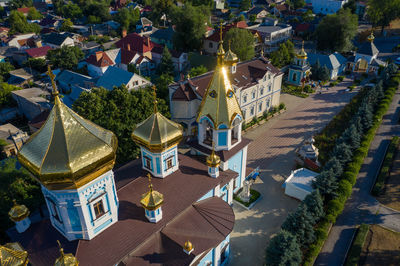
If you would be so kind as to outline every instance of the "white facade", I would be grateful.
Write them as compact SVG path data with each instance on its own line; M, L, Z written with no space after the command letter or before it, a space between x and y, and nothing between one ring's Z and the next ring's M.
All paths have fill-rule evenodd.
M81 239L90 240L113 224L118 221L118 200L116 192L113 170L111 170L78 189L64 190L50 190L42 185L42 190L50 215L50 219L53 226L70 241L77 239Z
M317 14L324 14L324 15L336 13L338 10L342 8L344 4L348 2L348 0L306 0L306 3L311 4L313 8L313 12Z
M16 47L20 49L22 48L18 41L21 40L27 39L32 37L36 35L35 33L30 33L26 34L16 35L8 42L8 46L12 47Z
M72 38L68 37L66 37L62 44L59 45L51 43L45 43L43 44L49 46L53 49L62 48L60 47L67 46L74 46L75 44L74 45L74 40Z

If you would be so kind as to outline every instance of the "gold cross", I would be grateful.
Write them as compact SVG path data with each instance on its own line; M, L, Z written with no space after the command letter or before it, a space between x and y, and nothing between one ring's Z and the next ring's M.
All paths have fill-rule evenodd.
M153 98L154 108L154 113L157 113L158 112L157 107L157 100L156 87L154 84L152 88L153 90L153 94L154 100Z
M221 43L223 38L222 37L222 31L223 29L222 22L220 22L220 39Z
M150 183L149 186L150 191L152 191L152 186L153 188L151 181L152 178L150 173L147 174L149 182Z
M51 71L50 65L48 65L48 68L47 75L50 77L53 90L54 97L58 95L58 91L55 83L55 79L56 75Z

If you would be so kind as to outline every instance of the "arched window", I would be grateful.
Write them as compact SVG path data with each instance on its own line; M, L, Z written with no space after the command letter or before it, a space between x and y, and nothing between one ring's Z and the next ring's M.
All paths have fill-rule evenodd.
M293 73L292 77L293 81L297 81L297 73Z
M240 121L241 123L239 116L237 116L233 122L232 125L231 140L231 144L232 144L236 143L239 139L240 136L239 133L241 129L240 126Z

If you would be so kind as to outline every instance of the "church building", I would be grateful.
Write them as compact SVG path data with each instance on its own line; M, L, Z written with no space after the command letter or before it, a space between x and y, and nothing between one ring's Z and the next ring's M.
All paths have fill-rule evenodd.
M293 64L289 66L289 70L287 82L290 84L297 85L295 86L300 86L305 83L308 79L308 78L311 73L311 68L308 62L308 56L304 49L304 42L303 40L302 48L300 52L295 54L294 60Z
M33 134L18 154L19 161L40 183L49 213L48 217L38 221L29 221L29 211L22 205L14 205L9 217L17 224L9 233L11 240L19 243L20 257L34 265L100 265L227 265L230 252L230 235L233 229L235 218L232 208L233 193L241 187L250 170L246 169L248 139L241 136L243 114L229 80L221 40L218 51L218 64L201 103L196 120L199 126L197 138L190 141L193 157L178 153L178 145L183 137L182 125L164 117L157 109L156 92L154 87L154 109L152 114L133 129L132 138L140 147L142 157L113 170L118 146L115 134L81 117L66 106L59 97L52 71L48 71L54 90L54 106L47 120L40 130ZM11 246L0 246L4 249Z

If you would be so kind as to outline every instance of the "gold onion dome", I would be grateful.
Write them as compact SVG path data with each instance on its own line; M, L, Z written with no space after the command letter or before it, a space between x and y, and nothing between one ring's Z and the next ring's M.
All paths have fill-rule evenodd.
M48 188L57 190L77 188L88 183L100 175L112 169L114 165L117 147L117 138L112 132L104 129L78 115L62 103L59 98L57 89L54 80L55 76L49 68L48 72L54 89L55 103L44 125L34 134L30 138L18 153L18 159L22 165L39 178L40 182Z
M304 45L304 40L302 43L302 47L300 51L297 55L298 58L305 59L307 58L307 53L305 52Z
M3 266L25 266L29 263L28 256L28 252L23 249L19 243L8 243L0 246L0 265Z
M188 240L184 243L184 247L183 247L185 251L189 253L190 252L193 250L193 244Z
M155 87L153 87L154 101L154 111L152 115L142 122L137 125L133 131L131 136L133 140L137 142L137 143L146 147L151 151L158 152L162 151L178 143L182 140L183 136L183 129L181 125L170 120L165 117L157 111L156 99L155 92Z
M218 167L220 164L220 157L217 155L215 153L214 149L213 149L210 155L206 158L206 162L208 166L213 167Z
M18 205L15 199L13 201L14 204L8 214L10 219L14 222L18 222L23 220L29 216L30 212L28 208L24 205Z
M164 201L164 197L163 196L160 192L153 190L153 186L151 183L151 176L148 172L149 183L150 181L149 189L150 190L146 193L142 195L140 202L143 207L148 210L154 210L161 206L162 205Z
M78 260L74 257L75 256L71 253L64 254L64 251L59 241L57 239L58 244L60 248L60 257L57 258L54 264L54 266L78 266Z
M229 47L228 51L225 55L224 57L224 61L231 64L234 63L236 63L238 60L238 58L236 54L232 52L231 48L230 47L230 41L229 43Z
M374 33L373 35L373 31L371 31L371 33L368 37L368 41L371 42L373 42L375 38Z

